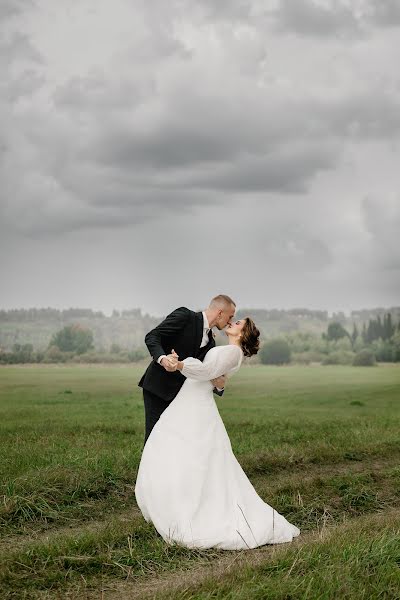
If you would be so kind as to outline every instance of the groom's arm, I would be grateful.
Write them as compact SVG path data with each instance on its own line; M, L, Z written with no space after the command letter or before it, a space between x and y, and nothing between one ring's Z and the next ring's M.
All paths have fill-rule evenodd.
M146 334L145 341L147 347L154 361L159 362L159 359L169 353L170 349L166 352L162 345L162 337L164 336L178 333L185 327L189 320L191 311L185 307L179 307L171 313L156 327Z
M225 375L221 375L221 376L215 379L211 380L211 381L214 385L214 387L213 392L218 395L221 396L223 395L225 386L226 377Z

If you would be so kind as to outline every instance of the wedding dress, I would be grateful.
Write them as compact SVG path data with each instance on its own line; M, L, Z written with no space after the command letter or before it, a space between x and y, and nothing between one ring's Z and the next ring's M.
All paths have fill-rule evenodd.
M215 402L211 380L223 374L233 373L239 369L243 358L241 347L231 344L210 349L203 362L191 357L183 360L184 366L182 372L187 378L178 394L162 414L152 431L145 445L139 467L135 490L136 500L144 518L152 523L167 543L177 542L189 548L207 548L214 547L229 550L253 548L266 544L289 542L301 531L260 498L238 462L232 450L229 438Z

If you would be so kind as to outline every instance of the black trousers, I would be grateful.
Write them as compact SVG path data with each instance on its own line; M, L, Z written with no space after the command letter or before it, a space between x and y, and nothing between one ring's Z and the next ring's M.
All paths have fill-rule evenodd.
M169 402L144 389L143 390L143 394L145 413L145 437L144 442L145 444L154 426L158 420L165 409L169 406Z

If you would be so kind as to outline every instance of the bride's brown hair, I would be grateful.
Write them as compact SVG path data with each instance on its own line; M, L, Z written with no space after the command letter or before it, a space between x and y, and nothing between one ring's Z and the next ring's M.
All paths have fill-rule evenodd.
M242 349L245 356L250 357L258 353L260 346L260 331L256 326L254 322L250 317L246 317L244 326L243 326L240 338L240 344Z

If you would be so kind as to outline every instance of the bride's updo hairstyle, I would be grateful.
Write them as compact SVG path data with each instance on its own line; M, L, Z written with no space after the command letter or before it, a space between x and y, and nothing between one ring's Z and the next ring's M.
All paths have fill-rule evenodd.
M245 323L242 329L240 339L240 344L244 354L246 357L250 357L258 353L260 346L260 331L256 326L254 322L250 317L245 317Z

